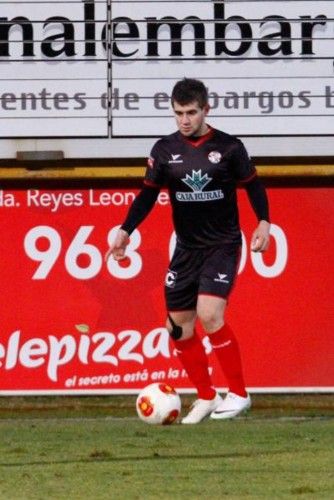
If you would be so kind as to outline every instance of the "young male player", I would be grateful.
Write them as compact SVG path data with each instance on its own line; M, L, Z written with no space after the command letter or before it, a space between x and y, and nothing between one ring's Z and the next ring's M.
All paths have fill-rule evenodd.
M177 238L176 248L166 275L165 294L167 309L167 327L180 360L197 391L198 397L188 415L182 419L182 424L196 424L209 415L214 419L233 418L251 406L250 396L246 392L238 343L230 326L223 321L226 304L237 274L241 244L236 189L238 184L244 185L258 222L251 241L251 251L260 252L267 250L269 239L269 213L266 193L241 141L208 125L205 120L209 110L207 89L201 81L185 78L177 83L173 89L171 99L178 131L157 141L152 150L148 163L143 188L134 201L109 251L117 261L123 259L130 234L144 219L153 207L160 190L164 185L168 188ZM195 331L195 322L198 317L209 339L228 384L229 391L224 399L215 391L208 371L208 360L202 343Z

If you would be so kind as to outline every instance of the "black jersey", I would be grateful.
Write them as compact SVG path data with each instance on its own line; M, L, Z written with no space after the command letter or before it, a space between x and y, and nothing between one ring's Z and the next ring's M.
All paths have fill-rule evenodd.
M189 140L178 131L159 140L153 147L146 172L145 183L150 185L168 188L172 208L174 225L178 241L181 245L199 248L224 243L241 243L241 236L239 224L236 189L238 182L246 182L256 176L256 171L249 158L245 148L240 140L216 129L211 128L205 136Z

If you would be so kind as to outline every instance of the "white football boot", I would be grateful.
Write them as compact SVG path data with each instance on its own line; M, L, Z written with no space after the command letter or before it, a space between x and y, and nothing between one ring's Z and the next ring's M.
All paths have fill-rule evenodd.
M193 403L190 411L187 416L182 419L181 422L183 424L196 424L200 422L205 418L211 414L220 404L222 404L223 400L219 394L217 393L214 399L208 400L202 399L198 399Z
M249 395L242 397L232 392L228 392L226 396L218 406L214 410L211 414L209 418L216 419L228 419L233 418L243 412L247 410L251 407L251 399Z

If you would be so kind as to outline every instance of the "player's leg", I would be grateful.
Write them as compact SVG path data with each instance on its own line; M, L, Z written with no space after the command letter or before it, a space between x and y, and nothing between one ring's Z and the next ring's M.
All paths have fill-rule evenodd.
M190 424L197 423L210 414L222 400L214 388L209 374L208 361L203 344L195 331L197 294L196 271L199 263L196 255L182 249L176 249L166 277L165 288L165 295L168 314L166 326L169 332L178 357L190 380L196 389L198 398L189 414L181 422Z
M178 357L187 373L189 378L197 390L198 398L209 400L214 398L216 394L216 390L212 387L212 383L208 368L208 361L204 347L194 328L196 317L196 313L194 309L191 311L185 311L169 312L166 325L172 340Z
M211 416L213 418L232 418L250 407L250 398L246 391L242 368L242 364L238 342L230 326L224 322L224 313L226 305L226 300L220 297L200 295L198 299L198 313L204 329L208 335L214 352L225 376L228 385L229 391L225 399L216 409Z
M224 313L226 305L226 300L220 297L199 295L197 309L200 320L205 331L208 335L214 352L223 371L227 380L228 386L230 391L242 397L248 396L245 387L240 352L238 342L230 326L224 322Z
M228 393L225 399L213 413L211 418L231 418L250 407L250 398L246 391L238 342L231 328L224 320L224 316L228 297L234 284L238 266L238 249L228 248L212 253L208 258L202 274L197 306L197 313L204 329L208 335L215 354L225 376L229 389Z
M166 325L174 345L179 360L186 371L189 379L197 390L197 399L193 404L191 409L187 416L182 419L183 424L197 424L214 411L222 401L220 397L213 386L211 378L209 374L208 359L202 342L195 331L196 311L191 311L185 311L169 312Z

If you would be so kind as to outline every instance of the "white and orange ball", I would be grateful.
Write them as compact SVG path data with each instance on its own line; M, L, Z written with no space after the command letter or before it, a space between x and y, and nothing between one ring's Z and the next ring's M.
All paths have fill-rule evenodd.
M139 418L145 422L151 424L169 425L176 421L181 412L181 401L180 397L174 388L167 384L163 383L152 383L141 390L136 401L136 408Z

